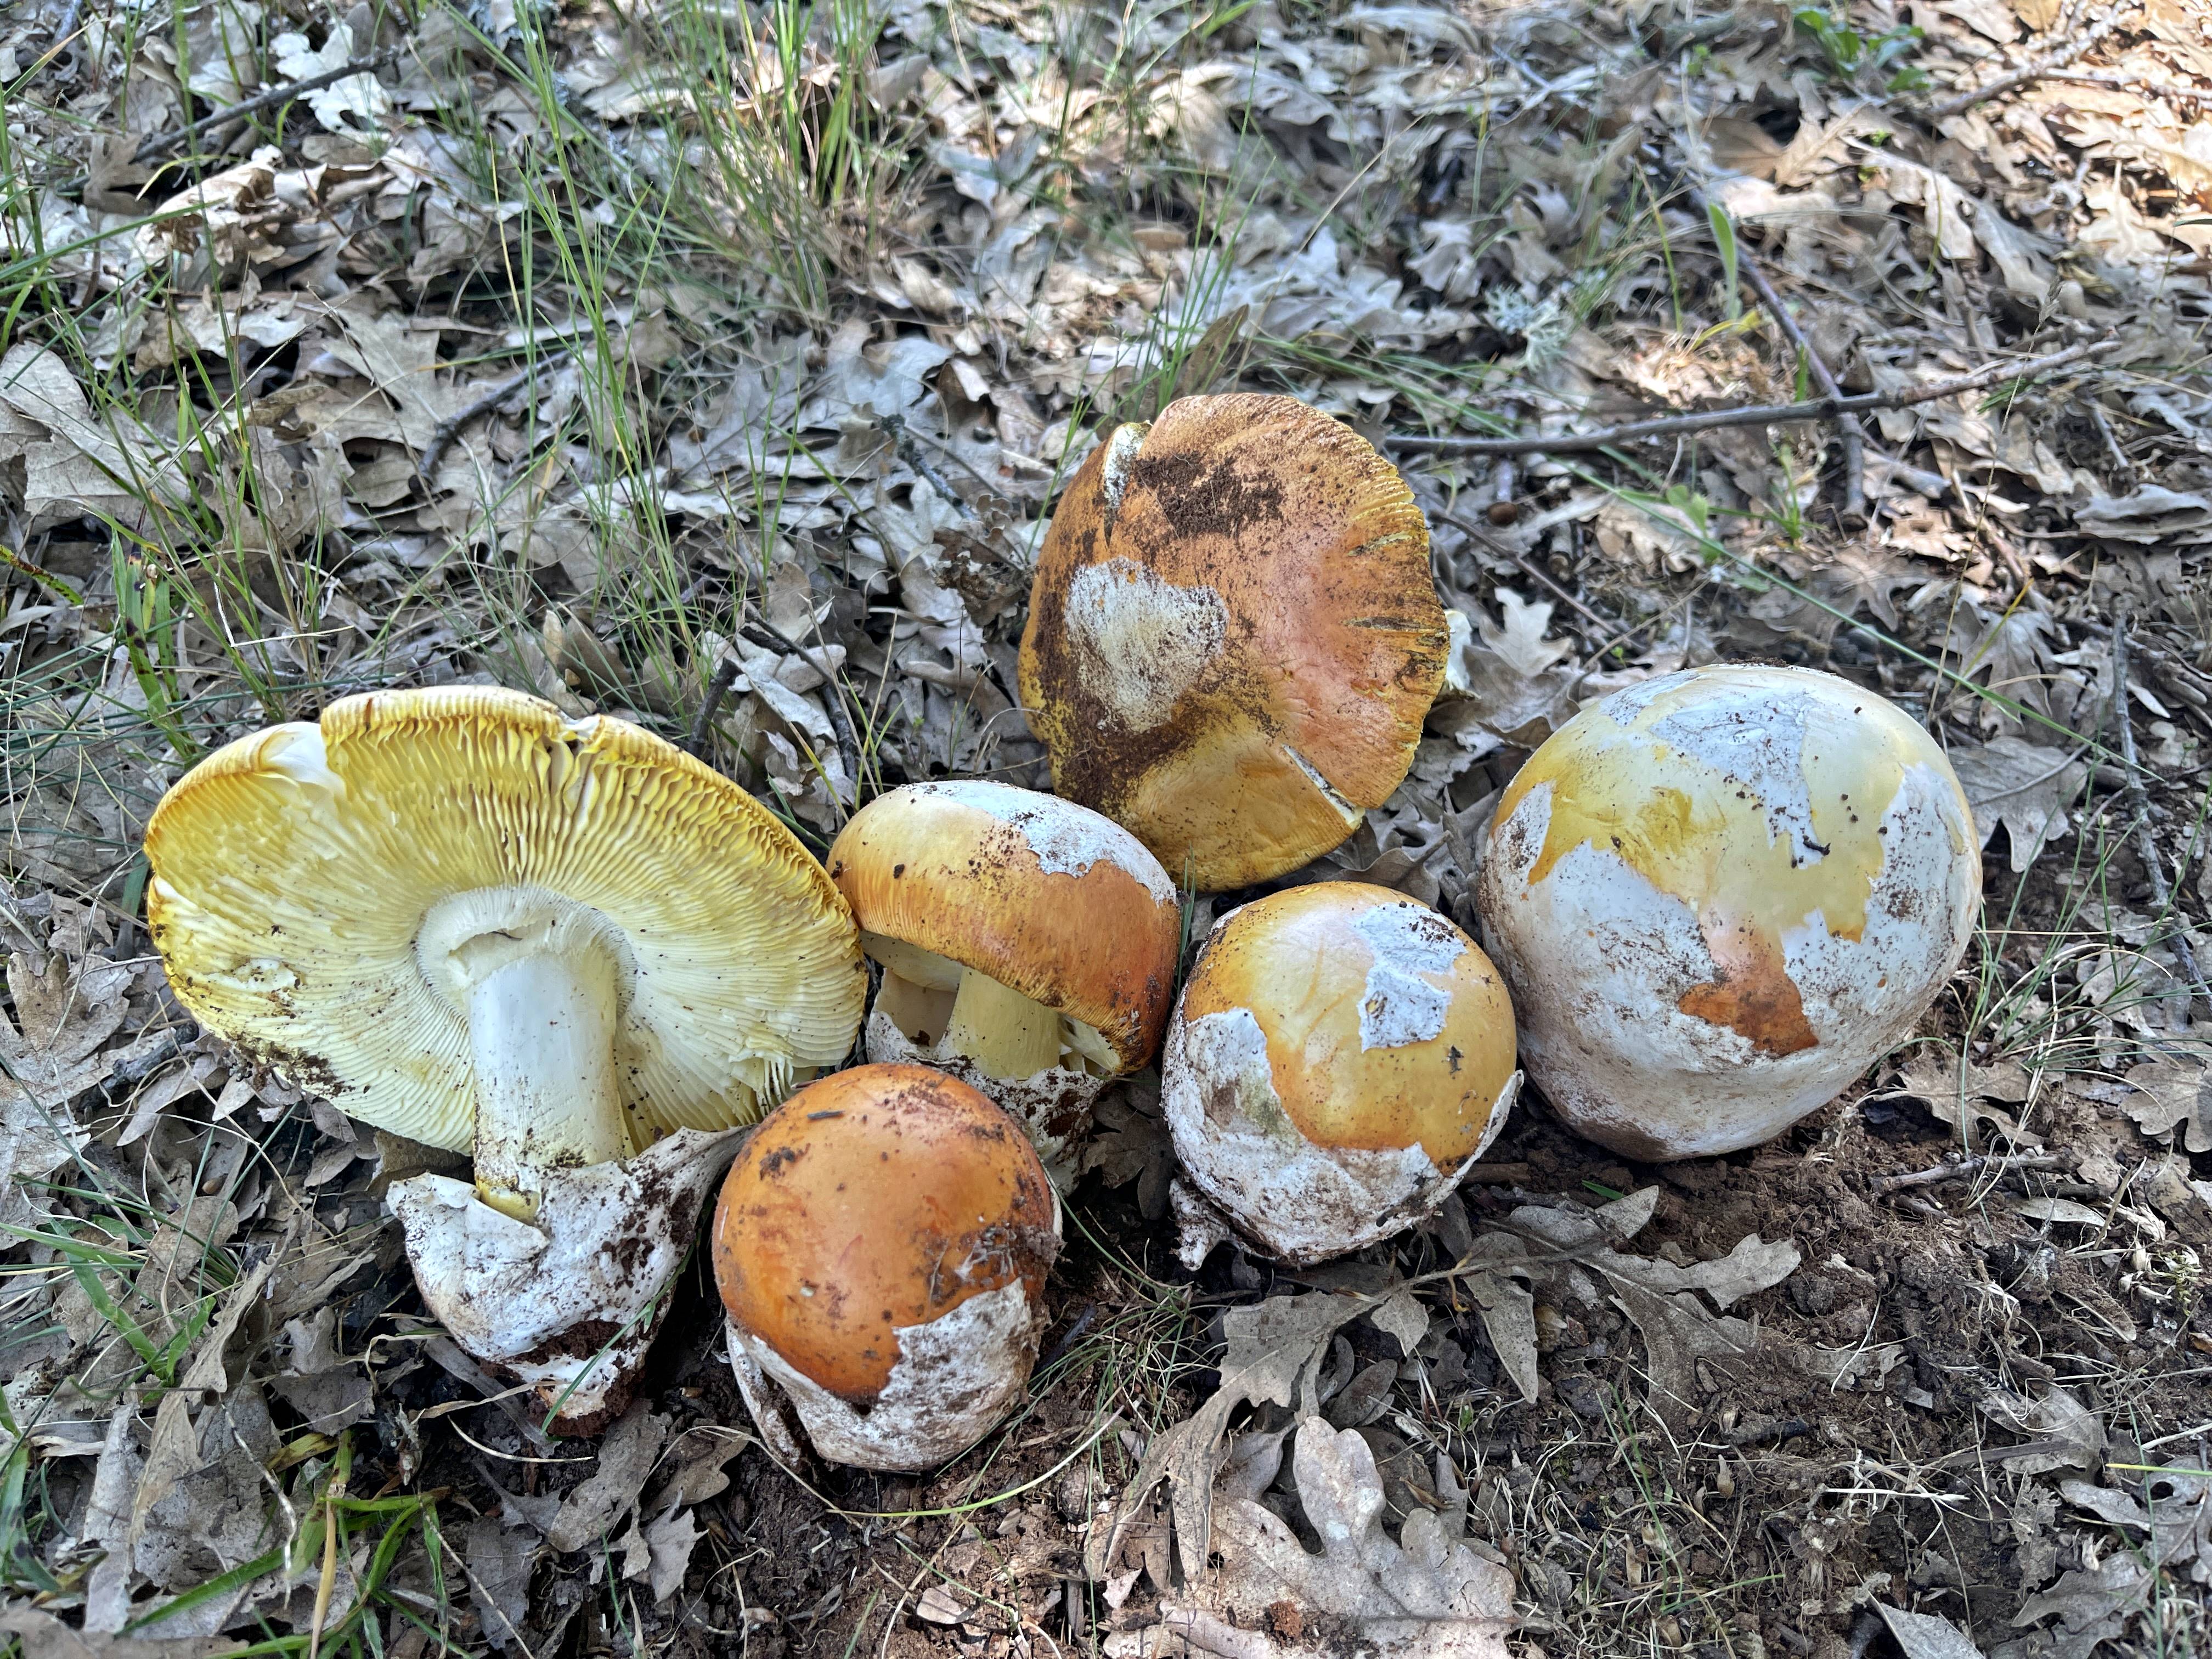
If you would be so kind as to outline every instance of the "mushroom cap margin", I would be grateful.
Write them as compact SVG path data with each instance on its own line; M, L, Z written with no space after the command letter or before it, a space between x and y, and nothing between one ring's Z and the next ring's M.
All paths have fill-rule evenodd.
M828 853L827 866L864 931L904 941L982 973L1040 1004L1095 1027L1111 1046L1124 1073L1145 1064L1157 1050L1169 1014L1181 934L1180 899L1166 871L1135 836L1103 815L1060 798L992 781L906 785L870 801L848 823Z
M422 972L413 942L429 907L456 893L499 887L530 889L600 913L622 931L625 994L616 1046L621 1090L641 1142L679 1127L711 1130L750 1121L799 1068L832 1065L849 1048L866 996L855 924L836 886L786 828L734 783L641 728L605 715L570 721L540 700L497 688L467 686L368 693L333 702L316 722L292 722L241 737L199 763L162 798L147 830L149 924L179 997L197 1018L297 1085L322 1093L362 1121L453 1151L467 1151L474 1135L472 1067L467 1021Z

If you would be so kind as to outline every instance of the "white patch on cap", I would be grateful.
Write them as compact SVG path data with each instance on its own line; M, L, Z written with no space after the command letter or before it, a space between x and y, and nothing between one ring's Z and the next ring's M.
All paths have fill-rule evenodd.
M1132 560L1117 557L1083 568L1071 581L1064 605L1067 630L1083 665L1083 681L1127 730L1146 731L1168 720L1178 701L1200 680L1226 641L1227 611L1220 596L1208 586L1176 586Z
M1803 756L1810 700L1801 693L1781 693L1762 687L1729 690L1674 709L1650 727L1651 736L1744 787L1757 801L1768 819L1771 839L1789 837L1794 860L1810 863L1826 852L1815 838Z
M1018 831L1045 872L1082 876L1101 861L1113 865L1139 881L1158 902L1175 902L1178 893L1167 872L1136 837L1106 816L1071 801L1005 784L978 779L913 785L915 792L984 811Z
M731 1322L732 1342L787 1396L817 1452L829 1461L858 1468L906 1471L933 1468L959 1454L994 1427L1024 1386L1036 1355L1038 1322L1024 1282L1018 1280L970 1297L932 1322L893 1329L900 1355L883 1390L866 1408L856 1407L789 1365L769 1345Z
M1129 476L1150 428L1147 423L1127 423L1116 428L1108 439L1102 465L1100 486L1109 528L1121 509Z
M1263 1032L1249 1009L1234 1007L1172 1024L1163 1056L1161 1104L1183 1174L1247 1241L1265 1255L1300 1265L1331 1259L1397 1233L1431 1212L1454 1187L1470 1159L1448 1176L1437 1170L1419 1143L1400 1150L1324 1149L1306 1139L1285 1112L1276 1090Z
M1401 1047L1432 1039L1441 1033L1452 999L1451 989L1439 988L1419 975L1448 973L1467 945L1439 915L1419 906L1388 904L1366 910L1352 923L1354 929L1369 945L1373 957L1360 1003L1359 1021L1362 1049Z
M1599 706L1604 714L1620 726L1631 726L1658 697L1689 682L1695 671L1683 671L1645 680L1607 696Z
M1363 810L1336 791L1315 766L1293 747L1286 744L1279 745L1282 753L1295 763L1348 825L1356 828L1364 817Z

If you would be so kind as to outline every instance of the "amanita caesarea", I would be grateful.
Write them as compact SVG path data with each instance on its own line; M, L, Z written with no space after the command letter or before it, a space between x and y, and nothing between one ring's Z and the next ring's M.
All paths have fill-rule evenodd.
M459 1343L480 1360L536 1387L563 1429L587 1433L621 1409L733 1137L801 1074L836 1062L849 1047L866 995L866 975L850 913L821 868L783 826L735 784L643 729L608 716L569 721L544 702L489 687L369 693L236 740L191 769L163 798L147 830L149 927L179 1000L247 1055L367 1123L474 1158L473 1182L422 1174L390 1190L424 1300Z
M926 1469L956 1455L1000 1422L1026 1384L1044 1321L1044 1280L1060 1243L1058 1197L1022 1128L971 1086L921 1066L870 1064L837 1073L798 1091L755 1132L726 1178L713 1224L713 1263L728 1318L731 1358L750 1413L774 1450L796 1459L804 1443L830 1461L878 1469Z
M868 802L842 830L827 857L830 873L854 910L864 951L883 967L883 982L865 1030L871 1060L928 1063L973 1084L1024 1125L1054 1176L1064 1178L1103 1084L1147 1063L1157 1052L1171 997L1182 921L1177 892L1166 871L1133 836L1108 818L1073 802L997 782L959 781L905 786Z
M1513 994L1529 1079L1571 1127L1625 1156L1650 1161L1722 1153L1765 1141L1833 1098L1912 1028L1962 959L1979 906L1982 867L1968 805L1942 752L1919 724L1881 696L1825 672L1717 665L1652 679L1584 709L1540 747L1500 797L1477 886L1485 938Z
M1187 1261L1194 1267L1222 1225L1264 1255L1310 1264L1388 1237L1431 1214L1502 1127L1518 1086L1513 1014L1502 981L1482 951L1446 918L1398 892L1363 884L1327 881L1282 890L1232 911L1215 926L1188 979L1164 1052L1162 1103L1182 1173L1204 1204L1181 1194Z

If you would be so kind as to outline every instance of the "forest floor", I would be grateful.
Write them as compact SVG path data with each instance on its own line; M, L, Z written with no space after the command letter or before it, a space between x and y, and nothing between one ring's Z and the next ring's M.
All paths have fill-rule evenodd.
M1289 1517L1308 1550L1327 1467L1285 1431L1315 1413L1372 1452L1389 1540L1419 1513L1510 1576L1513 1653L2033 1659L2212 1650L2212 1008L2205 745L2212 740L2212 7L2199 0L1626 4L706 0L23 0L0 25L0 740L4 742L0 1638L28 1656L1172 1655L1175 1608L1207 1607L1252 1659L1359 1647L1230 1547L1243 1498ZM1465 628L1407 783L1306 878L1379 881L1473 925L1468 884L1497 791L1584 699L1723 658L1822 666L1886 693L1945 744L1985 836L1987 912L1966 963L1911 1041L1787 1135L1731 1158L1638 1167L1573 1137L1533 1098L1434 1222L1347 1261L1293 1273L1221 1249L1195 1276L1176 1265L1155 1079L1117 1086L1070 1211L1042 1366L1006 1426L927 1479L777 1467L736 1400L704 1266L690 1270L634 1408L599 1440L558 1440L427 1321L382 1192L443 1156L356 1124L203 1035L171 998L143 925L143 827L166 786L229 738L371 687L495 682L684 736L719 663L741 659L710 753L820 851L860 798L929 776L1049 780L1013 696L1029 570L1060 481L1114 422L1229 387L1290 392L1340 416L1397 459L1429 517L1438 588ZM1817 398L1832 380L1868 411L1593 441L1622 422ZM1438 1625L1421 1653L1482 1652Z

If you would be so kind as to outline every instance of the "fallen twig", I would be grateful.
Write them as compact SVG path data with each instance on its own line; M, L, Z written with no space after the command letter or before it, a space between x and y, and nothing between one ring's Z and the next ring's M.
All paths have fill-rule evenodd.
M720 705L741 671L741 662L734 653L725 655L717 665L708 682L699 712L685 744L686 752L702 761L706 759L708 738Z
M1832 420L1838 416L1904 408L2047 373L2118 349L2119 341L2109 338L2078 343L2060 351L2014 364L1994 364L1972 374L1890 392L1823 398L1787 404L1749 406L1665 416L1585 432L1510 438L1449 435L1395 435L1386 441L1401 451L1452 454L1504 455L1595 450L1615 445L1735 427Z
M427 488L434 483L436 468L444 451L468 424L488 415L524 387L537 374L551 370L569 355L574 347L566 344L556 347L437 424L418 461L417 473Z
M1736 249L1738 267L1776 325L1802 356L1808 368L1825 398L1840 401L1846 396L1828 366L1784 304L1760 263L1750 249L1739 240ZM1840 511L1841 522L1848 528L1863 528L1869 520L1864 489L1865 441L1856 416L1841 411L1834 417L1840 443L1844 494ZM1700 191L1692 191L1692 199L1703 207L1705 199Z
M249 117L356 75L374 72L396 61L404 48L395 44L349 62L337 69L271 88L252 97L214 111L187 125L149 137L133 154L134 163L145 164L174 146L187 143L205 131Z
M1619 624L1599 615L1525 556L1498 541L1491 529L1448 512L1436 515L1480 541L1510 561L1528 577L1543 586L1601 630L1613 630Z
M1973 1177L1995 1165L2001 1173L2008 1170L2046 1170L2059 1167L2064 1160L2052 1153L2025 1153L1994 1158L1975 1155L1954 1159L1930 1169L1903 1174L1875 1177L1869 1183L1872 1193L1878 1197L1905 1189L1931 1186Z
M756 611L755 620L744 625L739 631L757 645L771 645L795 656L824 678L824 709L854 790L853 808L859 807L861 781L857 738L843 706L843 690L834 666L824 653L814 653L791 640Z
M2149 802L2138 758L2130 708L2128 617L2124 613L2116 617L2112 628L2112 648L2115 674L2114 699L2125 775L2124 795L2133 822L2131 839L2149 879L2157 915L2175 915L2175 926L2168 939L2197 999L2212 1008L2212 988L2209 988L2188 937L2185 921L2175 914L2172 895L2153 833Z
M2049 78L2100 43L2120 27L2133 10L2132 5L2123 5L2087 29L2051 52L1978 88L1954 94L1927 109L1928 119L1937 122L1959 114L1979 103L2039 79Z

